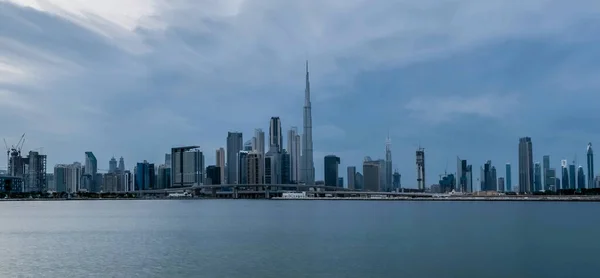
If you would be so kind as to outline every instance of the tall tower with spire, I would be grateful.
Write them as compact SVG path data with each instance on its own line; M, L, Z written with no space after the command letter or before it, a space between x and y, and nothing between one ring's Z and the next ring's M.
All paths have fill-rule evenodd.
M594 179L595 178L593 168L594 168L593 157L593 153L592 146L591 142L590 142L587 147L587 164L588 184L588 188L595 188Z
M386 139L385 148L385 166L386 164L385 173L385 180L386 184L385 185L386 189L390 188L392 184L392 164L391 143L391 139L388 131L388 135Z
M306 61L306 74L305 101L303 109L303 126L302 147L301 176L302 176L301 181L308 185L315 185L315 176L313 154L312 127L311 102L310 99L310 87L309 76L308 61Z

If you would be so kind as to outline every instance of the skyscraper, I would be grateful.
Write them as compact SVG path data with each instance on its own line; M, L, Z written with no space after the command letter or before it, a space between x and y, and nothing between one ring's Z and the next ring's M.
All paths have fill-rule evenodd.
M253 151L248 154L247 161L248 184L263 184L264 176L263 172L262 172L264 164L264 159L261 154L257 151Z
M302 177L301 181L308 185L314 185L315 181L315 173L313 155L312 127L312 117L310 95L310 87L308 65L308 61L306 61L306 73L305 102L303 110L303 131L302 154L302 161L301 165Z
M373 161L369 158L366 158L363 163L363 174L364 172L363 181L363 187L365 191L380 191L380 165L378 161Z
M393 174L393 182L392 180L393 186L392 190L397 190L401 189L401 174L396 170Z
M574 162L573 163L569 165L569 189L577 189L577 183L576 185L577 180L577 176L576 169Z
M493 167L492 165L490 173L491 174L490 178L490 182L489 187L490 191L498 191L498 186L497 181L498 183L497 175L497 171L494 165Z
M595 176L594 175L593 151L591 142L589 142L587 148L587 162L588 188L593 188L595 187L594 180Z
M282 130L281 126L281 122L279 117L271 117L270 123L269 134L269 150L274 149L275 152L282 153L283 143Z
M556 169L554 168L549 168L547 172L548 184L547 183L548 188L544 189L550 191L556 191L558 188L558 184L555 182L557 181L556 174Z
M550 159L549 155L544 155L543 158L543 166L542 170L543 182L543 189L546 190L550 190L550 183L554 183L554 178L551 178L548 176L548 172L550 168Z
M325 185L328 186L337 186L337 183L339 175L339 170L340 158L334 155L328 155L324 157L324 177Z
M243 146L243 151L249 152L253 150L253 145L252 140L249 140L245 142Z
M199 146L185 146L183 147L176 147L171 149L172 158L171 171L171 187L189 187L197 185L202 185L204 181L204 173L205 169L204 162L204 154L200 151Z
M237 172L238 178L237 176L238 183L236 184L248 184L248 172L247 174L248 168L247 163L247 159L249 152L247 151L240 151L238 155L238 168Z
M228 184L238 184L238 179L237 181L238 174L237 172L239 168L238 163L238 156L243 147L243 137L242 133L238 132L228 132L227 141L227 176L226 174Z
M124 158L121 156L119 160L118 168L119 172L124 173L125 171ZM169 155L169 160L170 160L170 156ZM169 164L166 165L170 165L170 161L169 163Z
M506 181L505 179L506 184L505 188L506 192L512 192L512 180L511 165L510 163L506 163L506 171L505 169Z
M145 161L140 163L138 162L134 172L135 174L134 180L135 184L135 191L142 190L155 189L156 184L155 175L154 164Z
M287 149L290 155L290 177L292 183L297 183L299 179L300 175L300 168L301 138L298 132L297 127L292 127L288 132L287 145Z
M110 159L109 164L109 171L107 172L111 173L115 173L117 169L117 162L114 156Z
M467 160L463 160L458 157L457 158L456 186L456 191L461 192L470 192L468 191L467 182Z
M261 129L255 129L255 145L254 147L256 152L260 155L258 158L260 163L258 164L261 169L260 170L261 175L259 176L264 180L261 180L260 184L264 184L265 163L265 157L266 153L265 148L265 134L263 130Z
M533 167L532 146L532 142L530 137L524 137L519 139L519 193L531 193L533 190Z
M541 166L539 162L535 162L534 165L534 185L533 192L537 192L542 190L542 170Z
M218 170L220 171L219 180L222 183L220 184L224 184L226 183L225 178L226 180L225 171L225 150L224 148L220 148L216 150L216 165L219 169Z
M385 155L385 183L386 191L390 191L388 190L391 189L392 185L392 162L391 143L391 139L388 133L388 136L386 140Z
M498 191L501 192L505 192L505 179L503 177L499 177L498 180Z
M97 192L97 187L96 189L97 183L96 177L97 171L97 160L93 152L85 152L85 165L83 179L83 187L90 192Z
M561 179L562 177L561 184L561 189L569 189L569 177L568 164L567 160L561 160L561 166L562 174Z
M583 189L587 188L585 186L586 179L585 181L585 175L584 170L582 166L580 166L578 167L577 176L577 189Z
M416 156L417 176L417 185L419 190L424 190L425 188L425 157L424 148L419 147L417 151L416 152ZM366 177L366 172L365 175Z
M356 178L355 180L356 172L356 167L354 166L348 166L347 169L347 177L348 189L356 189L356 182L355 184Z
M255 141L254 150L261 155L262 159L264 159L265 151L265 134L263 130L261 129L255 129L255 134L254 138L256 138Z

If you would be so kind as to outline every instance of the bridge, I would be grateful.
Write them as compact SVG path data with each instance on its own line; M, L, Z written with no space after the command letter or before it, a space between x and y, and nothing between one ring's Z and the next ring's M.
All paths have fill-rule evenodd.
M268 185L264 184L220 184L218 185L200 185L189 187L183 187L160 189L143 190L130 192L115 192L122 194L126 193L133 194L161 196L165 196L171 193L185 192L190 192L195 196L216 198L239 199L259 199L277 197L281 197L283 193L292 192L306 192L308 196L317 197L369 197L373 196L392 197L433 197L435 194L420 192L382 192L360 191L340 187L319 185L285 184L272 184Z

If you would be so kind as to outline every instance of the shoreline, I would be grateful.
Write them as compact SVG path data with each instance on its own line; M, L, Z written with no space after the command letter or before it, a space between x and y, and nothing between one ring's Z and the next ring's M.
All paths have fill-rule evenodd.
M413 198L406 197L398 198L372 198L350 197L346 198L324 197L319 198L315 197L297 198L291 198L275 197L268 199L239 199L217 198L192 197L168 198L32 198L28 198L0 199L0 202L29 201L101 201L105 200L118 201L149 200L248 200L301 201L383 201L387 202L394 201L399 202L406 201L429 202L600 202L600 196L595 197L457 197L435 198L421 198L417 197Z

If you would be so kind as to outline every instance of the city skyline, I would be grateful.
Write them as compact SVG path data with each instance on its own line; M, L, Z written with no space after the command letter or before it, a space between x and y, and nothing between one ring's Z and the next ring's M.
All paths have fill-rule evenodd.
M239 7L218 6L206 12L212 16L240 8L232 16L218 19L222 25L202 27L208 30L201 40L192 40L200 27L174 20L182 9L149 12L125 3L122 12L135 15L158 12L165 29L180 36L162 38L163 31L147 22L130 21L120 15L105 14L101 8L76 7L64 2L56 5L71 11L86 11L118 24L111 30L75 15L25 8L5 2L1 3L3 12L14 16L0 17L0 24L11 27L1 33L0 93L1 117L8 119L0 134L9 144L16 144L21 133L27 133L25 151L41 148L48 157L48 165L82 162L84 151L91 151L97 156L99 168L107 168L111 156L124 157L128 169L145 160L158 163L172 146L190 144L201 145L208 166L214 164L216 148L224 147L227 131L241 131L247 141L257 127L267 131L270 117L280 116L284 138L291 126L297 126L302 135L302 104L304 97L304 60L311 60L311 86L315 172L318 180L323 178L323 156L331 154L340 157L340 173L348 166L356 166L360 172L363 157L385 158L385 141L388 130L394 142L392 149L393 167L401 173L403 186L414 186L410 181L416 181L414 153L419 144L426 148L426 184L434 183L446 168L453 169L456 155L472 164L475 172L489 159L500 172L506 162L512 163L512 185L518 184L518 155L514 141L526 135L534 139L533 162L542 162L542 155L550 155L552 168L560 173L560 159L575 160L586 169L584 148L590 142L598 142L600 134L588 124L597 120L593 107L599 86L593 81L597 67L583 62L599 56L598 50L586 46L598 41L594 31L572 27L599 21L581 12L599 5L593 2L575 7L553 4L545 7L536 25L519 20L533 15L525 6L508 2L458 3L457 10L492 11L493 37L477 28L477 20L441 6L423 7L416 2L406 4L428 18L439 11L455 14L451 23L440 17L430 30L415 22L414 16L389 15L379 15L371 9L386 10L387 2L357 3L346 10L356 22L374 17L385 19L366 29L337 17L320 17L308 11L315 8L331 11L331 2L306 2L288 4L298 5L296 23L277 17L286 33L272 29L269 24L249 20L273 14L254 5ZM194 12L198 7L191 6L184 18L205 19L206 13ZM346 26L342 29L312 30L311 23L323 26ZM261 41L237 36L243 26L250 28L247 33ZM228 45L246 45L247 52L239 53ZM391 26L414 26L418 31L405 33L400 28ZM45 37L35 32L35 26L44 25ZM65 34L74 34L59 42L52 40ZM438 48L426 43L439 37ZM447 31L447 38L436 36L438 30ZM274 6L275 13L285 13L284 7ZM369 36L373 27L383 32ZM271 50L272 56L261 54L265 48ZM144 32L135 32L135 27L146 28ZM5 158L0 158L0 167L5 167ZM577 41L572 38L574 29L578 35Z

